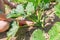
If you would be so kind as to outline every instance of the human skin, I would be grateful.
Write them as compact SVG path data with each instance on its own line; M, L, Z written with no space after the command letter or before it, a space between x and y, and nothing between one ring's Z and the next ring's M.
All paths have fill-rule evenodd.
M16 4L12 2L10 2L7 0L0 0L0 12L1 10L4 14L5 13L5 9L4 4L5 4L11 7L11 8L15 8L16 6Z
M6 17L4 4L6 4L12 8L15 8L17 6L13 3L12 3L7 0L0 0L0 32L4 32L9 29L9 22L7 21L9 21Z

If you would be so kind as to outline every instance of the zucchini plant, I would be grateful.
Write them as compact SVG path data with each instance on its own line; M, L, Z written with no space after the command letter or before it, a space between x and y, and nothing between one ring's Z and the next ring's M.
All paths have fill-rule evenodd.
M42 14L44 14L44 11L48 8L49 8L49 5L50 5L50 0L11 0L11 1L17 2L18 4L17 7L11 10L11 12L9 14L7 14L7 18L11 18L14 19L13 22L12 22L10 30L7 32L7 40L10 40L11 39L11 37L14 37L16 34L19 28L19 26L21 26L21 25L19 25L19 21L22 21L22 20L30 20L31 22L33 22L33 25L30 25L35 27L37 27L38 29L34 30L32 34L32 40L46 40L46 39L43 34L46 32L45 31L38 28L44 28L45 26L44 26L44 22L45 20L44 19L45 19L45 17L42 17L43 15ZM54 26L49 30L48 34L49 34L50 37L49 40L59 40L60 39L60 36L59 37L60 33L59 33L60 32L60 29L59 29L60 27L59 27L60 22L55 23ZM55 14L60 18L59 14L60 15L60 11L59 11L60 10L60 7L59 6L60 6L60 3L57 4L54 8L55 8ZM22 17L23 19L21 19L19 18L19 19L17 19L18 17ZM24 26L26 25L26 26L29 26L25 23L25 25L23 25ZM26 1L26 2L25 1ZM24 2L25 2L25 3ZM23 22L24 23L24 22ZM16 31L15 31L16 30Z

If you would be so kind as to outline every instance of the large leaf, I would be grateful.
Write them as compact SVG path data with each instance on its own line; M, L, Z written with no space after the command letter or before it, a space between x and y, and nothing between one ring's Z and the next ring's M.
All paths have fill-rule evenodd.
M19 26L17 22L15 21L11 24L11 28L7 33L7 39L10 40L10 38L15 36L19 28Z
M60 22L56 22L58 23L55 23L53 27L52 27L48 33L49 33L50 37L50 39L48 40L60 40Z
M34 6L32 2L28 2L27 6L26 7L26 12L30 14L30 13L34 13L35 9L34 11Z
M43 31L42 31L39 29L35 30L32 34L32 40L46 40L43 35Z
M20 13L24 14L24 8L22 4L18 4L20 5L17 5L16 10L14 10L18 13Z
M60 19L60 3L58 3L55 7L55 13Z
M15 18L20 16L24 16L25 14L24 9L22 4L18 5L17 5L16 9L12 9L10 13L7 15L7 18Z

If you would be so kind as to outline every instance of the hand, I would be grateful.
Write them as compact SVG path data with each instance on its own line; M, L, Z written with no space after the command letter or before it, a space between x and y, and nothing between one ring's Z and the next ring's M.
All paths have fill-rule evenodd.
M9 0L4 0L4 3L8 5L12 8L16 8L17 5L15 3L11 2L7 1Z
M4 21L8 19L6 18L5 14L0 14L0 32L3 32L9 29L9 23L10 22Z

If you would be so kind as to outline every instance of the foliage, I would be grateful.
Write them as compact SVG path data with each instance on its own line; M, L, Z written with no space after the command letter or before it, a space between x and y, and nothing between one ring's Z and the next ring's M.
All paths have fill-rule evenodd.
M44 26L44 22L45 20L44 19L45 19L45 17L42 17L42 14L44 14L44 11L48 8L48 9L51 1L51 0L10 0L20 5L17 5L17 7L11 10L11 12L7 15L7 18L15 18L15 19L21 16L27 20L30 20L30 21L34 22L34 25L33 26L37 27L37 28L40 28L40 27L43 29L45 26ZM59 27L60 22L55 23L54 26L49 30L48 34L50 35L50 37L49 40L59 40L60 39L60 33L59 33L60 32L60 27ZM11 29L8 31L8 33L7 33L7 38L8 38L8 40L10 39L10 37L14 37L16 35L16 33L18 30L19 29L19 25L18 25L17 21L13 21L11 25L12 26ZM32 34L32 40L46 40L45 37L43 36L44 30L41 31L40 29L34 30ZM60 18L60 3L58 2L58 4L54 8L55 9L55 13ZM16 31L14 31L15 29ZM55 1L53 0L53 1ZM44 27L43 26L44 26Z
M58 3L55 7L55 13L60 19L60 3Z
M28 2L27 6L26 7L26 12L29 13L34 13L35 10L34 9L33 3L32 2Z
M44 37L43 33L44 32L39 29L37 29L33 32L32 36L32 40L46 40Z
M17 22L15 21L13 21L11 25L11 27L9 31L7 33L7 40L10 40L10 38L14 37L16 34L19 28L19 26Z
M58 23L55 23L53 27L52 27L48 33L49 33L50 37L50 39L48 40L60 40L60 22L56 22Z
M16 9L12 9L11 11L7 16L7 18L15 18L20 16L24 16L25 15L23 5L21 4L19 5L17 5Z

